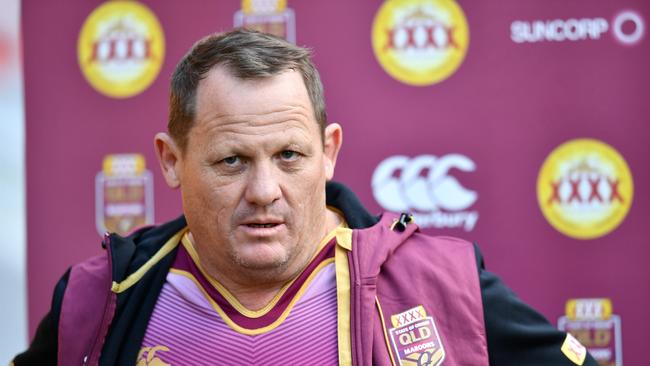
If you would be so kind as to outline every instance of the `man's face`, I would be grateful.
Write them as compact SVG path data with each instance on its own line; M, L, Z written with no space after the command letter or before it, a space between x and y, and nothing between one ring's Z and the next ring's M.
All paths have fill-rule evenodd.
M325 234L325 182L332 177L334 165L340 142L340 128L337 124L328 126L323 144L319 127L300 73L290 70L269 78L246 80L236 79L225 67L217 66L200 83L197 91L196 120L188 136L186 152L177 155L173 170L181 189L184 212L198 253L204 266L213 275L243 276L242 281L256 280L271 275L282 276L302 269L312 255L316 245Z

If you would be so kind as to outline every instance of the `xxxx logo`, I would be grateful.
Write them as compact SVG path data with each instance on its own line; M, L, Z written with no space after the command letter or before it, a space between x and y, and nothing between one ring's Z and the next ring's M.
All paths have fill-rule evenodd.
M441 81L453 74L460 65L466 53L469 41L469 35L467 23L461 8L454 0L386 0L375 17L372 33L372 42L375 55L386 72L396 79L407 84L418 86L430 85Z
M602 236L615 229L622 221L630 208L633 195L633 185L631 173L625 161L619 153L610 146L600 141L588 139L578 139L563 144L554 150L545 161L540 172L537 185L538 201L543 214L552 225L561 232L569 236L580 239L589 239Z
M104 3L92 12L85 22L80 33L78 43L78 61L83 74L90 84L99 92L110 97L119 98L131 97L145 90L156 78L161 68L164 58L164 37L162 29L156 17L146 6L134 1L115 0Z
M391 319L392 324L396 327L405 325L424 318L426 317L426 312L422 306L418 306L418 307L408 310L405 312L392 316Z

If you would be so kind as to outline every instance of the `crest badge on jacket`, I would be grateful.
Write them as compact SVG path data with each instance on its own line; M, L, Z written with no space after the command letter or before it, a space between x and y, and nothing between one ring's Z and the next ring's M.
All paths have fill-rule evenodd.
M406 311L391 316L391 320L392 328L388 329L394 350L395 357L401 366L436 366L441 365L445 357L445 352L433 318L427 315L423 306L419 305Z

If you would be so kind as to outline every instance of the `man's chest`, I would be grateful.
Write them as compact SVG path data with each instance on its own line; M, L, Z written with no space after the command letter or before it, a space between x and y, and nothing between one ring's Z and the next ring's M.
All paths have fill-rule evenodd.
M288 289L291 293L281 296L268 307L257 312L238 309L225 298L211 289L200 279L201 275L184 270L174 269L170 271L151 318L143 341L137 365L194 365L293 364L308 364L331 365L338 364L337 317L337 296L335 267L333 259L321 262L303 281Z

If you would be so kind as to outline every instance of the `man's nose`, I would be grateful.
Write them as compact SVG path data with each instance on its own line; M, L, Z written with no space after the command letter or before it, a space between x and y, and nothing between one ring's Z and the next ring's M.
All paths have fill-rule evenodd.
M245 199L250 203L262 207L267 206L279 199L282 195L278 173L271 164L256 164L249 172L247 177Z

